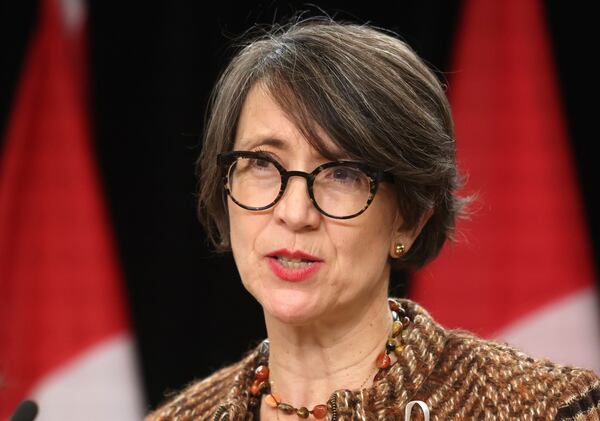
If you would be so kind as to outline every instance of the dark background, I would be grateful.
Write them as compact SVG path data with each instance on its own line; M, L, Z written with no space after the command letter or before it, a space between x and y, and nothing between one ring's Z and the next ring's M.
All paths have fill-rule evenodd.
M392 5L374 2L320 2L317 6L299 2L244 2L242 6L230 1L214 2L164 0L156 2L90 2L88 14L93 128L97 155L125 279L149 404L155 406L167 389L177 389L194 378L201 377L228 362L233 361L265 335L260 308L242 288L231 256L213 256L195 216L194 192L196 185L193 164L200 150L204 111L211 87L231 54L228 44L255 23L281 22L298 10L309 9L315 15L319 7L332 16L378 25L395 31L443 76L451 67L453 41L460 22L461 2L441 0L397 1ZM598 53L596 29L589 21L593 14L578 2L555 1L543 2L558 72L560 85L595 252L595 261L600 263L598 208L595 184L599 172L594 150L598 139L598 105L596 68L591 64ZM37 1L3 2L0 6L0 40L2 63L0 71L0 134L4 132L18 77L37 14ZM397 287L396 294L403 294L406 284Z

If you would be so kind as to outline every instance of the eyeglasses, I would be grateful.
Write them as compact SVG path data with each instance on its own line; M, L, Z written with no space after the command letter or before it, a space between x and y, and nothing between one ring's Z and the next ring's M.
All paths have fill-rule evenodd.
M309 197L313 204L322 214L334 219L347 219L355 217L364 212L372 202L380 181L393 181L393 177L384 171L374 169L360 162L342 160L322 164L309 173L301 171L288 171L268 153L253 151L234 151L218 155L218 163L221 169L226 192L237 205L248 210L258 211L267 209L275 205L282 197L290 177L297 176L306 178Z

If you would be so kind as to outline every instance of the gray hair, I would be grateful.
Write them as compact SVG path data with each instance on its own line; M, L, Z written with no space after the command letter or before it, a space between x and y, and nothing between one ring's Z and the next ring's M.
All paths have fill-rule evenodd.
M419 267L436 256L447 238L452 238L457 217L462 216L469 199L456 196L462 181L456 165L454 131L450 108L443 86L435 75L408 45L389 32L369 25L337 22L329 18L318 17L295 21L283 26L273 26L244 42L219 78L212 92L207 112L202 151L197 161L198 187L198 216L210 240L219 251L229 250L229 223L221 176L216 161L217 154L230 151L233 147L238 119L245 99L251 87L260 82L293 121L312 146L328 159L331 155L318 133L320 128L350 157L390 172L394 175L398 205L404 221L403 230L414 229L425 212L431 210L432 214L411 248L403 257L392 261L396 267Z

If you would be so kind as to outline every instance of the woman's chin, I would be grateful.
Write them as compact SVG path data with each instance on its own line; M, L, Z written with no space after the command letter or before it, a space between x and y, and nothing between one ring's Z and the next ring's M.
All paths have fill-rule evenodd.
M310 297L297 291L280 294L271 294L260 301L265 312L265 316L274 318L283 323L293 325L300 325L307 324L314 320L318 319L322 316L321 312L316 304L314 297Z

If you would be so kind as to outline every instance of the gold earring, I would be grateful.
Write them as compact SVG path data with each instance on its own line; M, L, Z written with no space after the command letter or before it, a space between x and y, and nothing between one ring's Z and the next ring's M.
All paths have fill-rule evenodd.
M398 257L399 257L403 255L405 251L405 247L403 243L399 242L400 243L396 243L394 251L395 256Z

